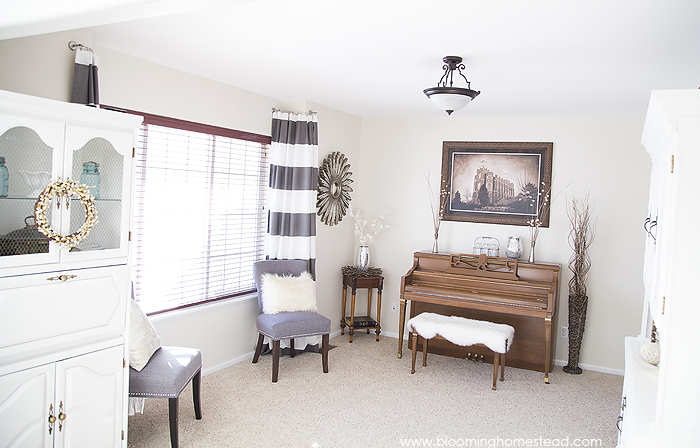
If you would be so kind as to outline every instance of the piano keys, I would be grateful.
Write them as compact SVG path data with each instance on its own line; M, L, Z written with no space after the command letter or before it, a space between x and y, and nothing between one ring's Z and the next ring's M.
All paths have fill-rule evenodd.
M444 254L416 252L413 265L401 281L400 300L398 357L401 358L406 316L406 304L410 301L410 318L424 312L431 312L507 324L515 327L515 340L506 358L509 366L544 372L544 381L548 383L553 364L554 350L554 339L552 321L558 302L560 268L558 264L529 263L505 258L458 254ZM436 341L429 345L429 352L463 358L469 353L480 352L479 347L459 347L444 341ZM492 352L483 349L484 362L492 362Z

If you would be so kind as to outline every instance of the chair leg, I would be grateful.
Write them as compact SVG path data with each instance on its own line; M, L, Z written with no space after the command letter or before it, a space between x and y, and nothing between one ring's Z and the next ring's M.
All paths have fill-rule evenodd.
M322 337L322 355L323 371L324 373L328 373L329 369L328 357L329 345L329 334L324 334Z
M294 340L292 337L290 340L290 357L293 358L295 357Z
M195 414L196 419L198 420L202 418L201 407L201 392L200 394L201 388L201 368L195 375L192 380L193 398Z
M273 348L272 352L273 356L273 361L272 382L275 383L278 381L279 362L280 354L280 341L276 339L273 343Z
M178 429L178 402L179 398L177 397L175 398L169 398L169 420L170 430L171 448L178 448L179 444Z
M262 333L260 333L259 336L257 344L255 353L253 358L252 363L257 363L259 359L259 358L262 348L264 337Z

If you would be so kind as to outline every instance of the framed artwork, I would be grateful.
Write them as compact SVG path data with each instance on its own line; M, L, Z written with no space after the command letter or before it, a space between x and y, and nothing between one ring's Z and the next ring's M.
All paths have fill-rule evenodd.
M441 189L444 195L440 203L445 205L442 220L526 226L534 218L539 217L542 227L549 227L549 195L551 188L553 142L443 142Z

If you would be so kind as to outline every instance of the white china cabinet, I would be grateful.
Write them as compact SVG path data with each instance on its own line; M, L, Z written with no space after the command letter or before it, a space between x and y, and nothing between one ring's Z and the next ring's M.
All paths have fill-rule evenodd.
M621 414L618 424L620 430L619 447L700 447L700 358L693 352L696 341L695 329L700 315L700 296L698 283L700 244L698 194L700 190L700 90L652 91L642 138L642 142L652 159L651 186L648 217L645 223L646 239L644 273L645 297L641 335L625 339L625 373ZM657 327L661 357L658 366L651 366L641 357L640 349L649 339L652 320Z
M130 233L133 149L141 118L95 108L0 91L0 158L4 158L9 176L6 195L0 196L0 447L126 447L128 360L125 343L127 328L127 309L130 292ZM89 182L98 219L87 236L72 248L62 247L40 234L34 221L34 210L37 198L47 185L59 179ZM54 197L45 211L48 222L55 234L67 236L75 233L86 221L86 208L75 196L69 200Z

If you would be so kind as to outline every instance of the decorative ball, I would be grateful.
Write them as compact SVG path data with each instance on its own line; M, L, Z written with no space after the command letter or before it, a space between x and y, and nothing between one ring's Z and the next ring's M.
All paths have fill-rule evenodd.
M660 359L660 348L658 343L654 342L655 343L649 342L641 346L640 353L644 360L653 365L657 365Z

